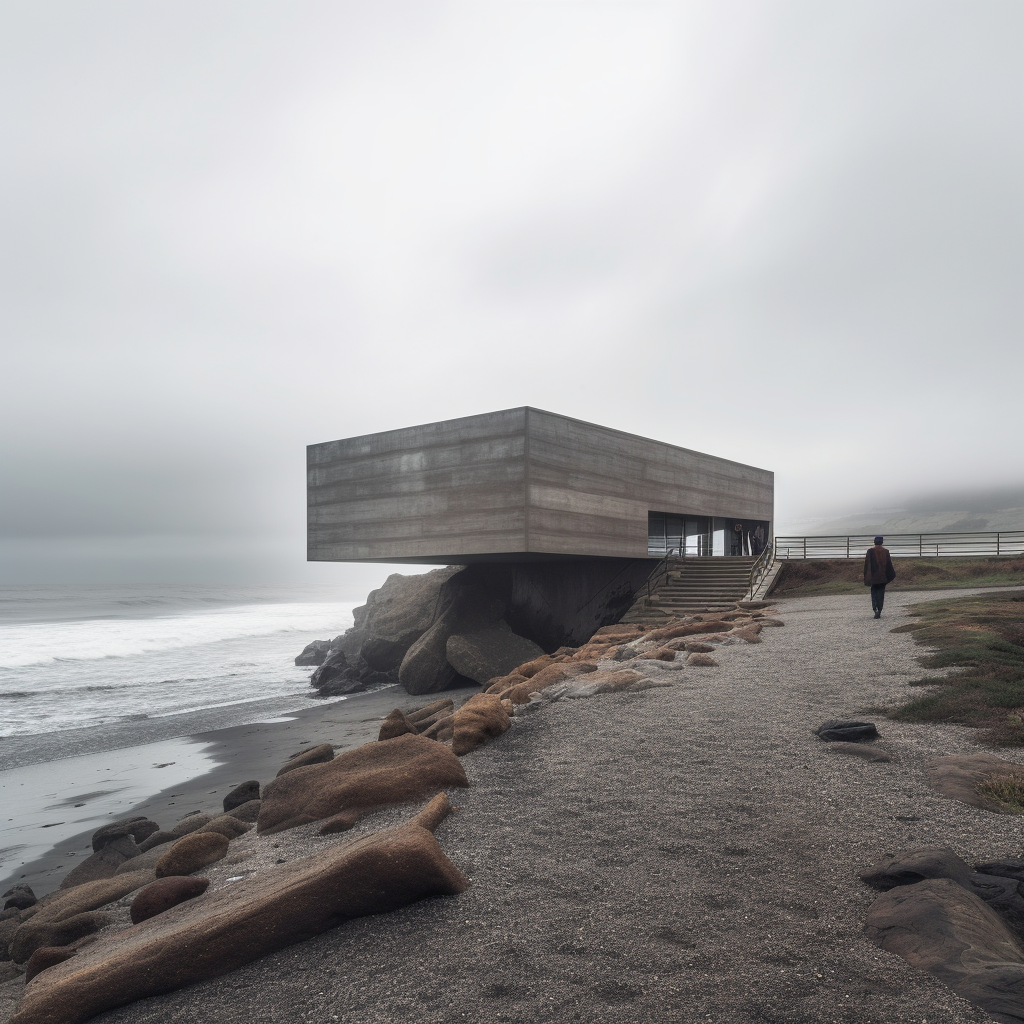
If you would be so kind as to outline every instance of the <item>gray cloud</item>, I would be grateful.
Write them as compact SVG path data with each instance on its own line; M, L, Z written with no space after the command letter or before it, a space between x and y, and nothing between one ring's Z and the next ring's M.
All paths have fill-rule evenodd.
M775 469L780 519L952 488L991 488L1019 483L1018 433L1024 251L1024 142L1017 127L1024 74L1016 52L1024 20L1019 4L877 3L514 5L135 4L7 5L0 14L0 132L0 327L5 347L0 385L0 554L24 578L63 543L87 576L124 537L125 573L165 573L167 543L190 565L265 566L267 574L301 574L305 443L527 403Z

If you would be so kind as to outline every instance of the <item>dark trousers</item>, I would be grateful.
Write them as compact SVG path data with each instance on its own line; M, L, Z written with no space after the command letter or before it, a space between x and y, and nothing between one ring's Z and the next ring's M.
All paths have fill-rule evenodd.
M883 608L886 584L882 584L875 584L871 585L871 595L872 609L880 612Z

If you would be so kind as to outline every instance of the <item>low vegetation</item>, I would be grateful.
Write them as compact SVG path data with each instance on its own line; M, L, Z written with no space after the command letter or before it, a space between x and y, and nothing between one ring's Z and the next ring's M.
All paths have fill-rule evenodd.
M1024 585L1024 558L1018 556L996 557L967 558L896 558L893 563L898 575L892 589L940 590L948 588L981 587ZM785 561L778 582L772 593L772 597L793 597L863 592L863 557L847 559L813 559Z
M935 601L914 605L909 611L919 620L896 628L893 632L912 632L915 640L932 651L920 660L926 668L952 670L944 675L925 677L911 685L928 688L928 692L892 711L892 717L906 721L959 723L983 729L982 740L996 746L1024 745L1024 596L1019 593L996 593L944 601ZM1006 804L1024 806L1024 787L1018 780L1011 791L989 794Z

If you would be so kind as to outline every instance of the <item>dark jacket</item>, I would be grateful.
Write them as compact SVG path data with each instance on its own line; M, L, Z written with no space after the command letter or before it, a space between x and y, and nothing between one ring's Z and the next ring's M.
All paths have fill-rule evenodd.
M866 552L864 567L864 582L865 586L889 584L895 578L896 574L888 549L880 545L875 545Z

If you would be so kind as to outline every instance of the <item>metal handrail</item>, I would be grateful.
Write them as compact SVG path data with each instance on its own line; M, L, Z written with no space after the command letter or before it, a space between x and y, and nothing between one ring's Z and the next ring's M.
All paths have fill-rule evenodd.
M652 585L668 574L670 570L668 564L670 558L675 557L683 557L683 547L669 548L666 553L659 561L648 578L646 586L648 601L652 595ZM678 556L673 553L680 552ZM660 568L664 565L664 569Z
M890 534L885 535L885 545L893 557L967 557L1024 555L1024 531L1004 531L946 533ZM781 560L820 558L860 558L873 543L873 534L837 536L775 537L774 557Z
M751 568L749 578L748 594L753 598L755 588L759 586L775 562L775 543L773 539L758 556Z

